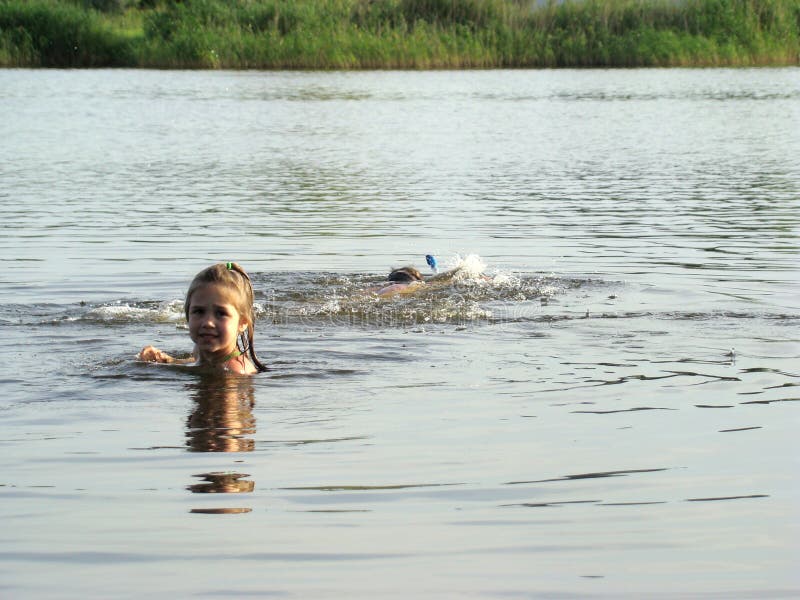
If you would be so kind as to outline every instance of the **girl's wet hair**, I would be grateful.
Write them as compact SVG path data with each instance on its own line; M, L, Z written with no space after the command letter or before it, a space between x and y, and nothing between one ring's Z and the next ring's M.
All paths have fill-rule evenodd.
M234 305L247 324L246 329L237 335L237 346L238 350L249 357L258 371L266 371L267 369L256 356L254 348L254 294L251 281L247 273L238 263L231 262L224 264L216 264L199 272L192 281L187 292L184 307L186 318L189 319L189 313L191 297L197 289L210 284L221 285L234 292Z
M410 283L416 281L423 281L423 276L418 270L413 267L408 266L403 268L393 269L388 276L388 281L403 283Z

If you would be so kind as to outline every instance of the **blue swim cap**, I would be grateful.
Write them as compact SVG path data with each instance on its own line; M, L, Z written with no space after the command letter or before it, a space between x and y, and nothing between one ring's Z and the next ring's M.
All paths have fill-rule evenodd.
M429 254L425 256L425 258L427 263L430 267L435 273L438 272L437 262L434 256Z

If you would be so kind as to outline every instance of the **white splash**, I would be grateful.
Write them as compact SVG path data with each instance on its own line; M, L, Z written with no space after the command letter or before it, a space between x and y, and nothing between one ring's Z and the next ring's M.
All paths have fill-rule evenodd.
M168 301L152 307L140 306L123 303L96 307L88 311L84 318L104 322L173 322L178 323L184 319L183 308L183 302L178 300Z
M453 277L454 280L461 281L480 280L486 268L486 264L480 256L476 254L470 254L463 258L457 254L448 261L446 271L456 271Z

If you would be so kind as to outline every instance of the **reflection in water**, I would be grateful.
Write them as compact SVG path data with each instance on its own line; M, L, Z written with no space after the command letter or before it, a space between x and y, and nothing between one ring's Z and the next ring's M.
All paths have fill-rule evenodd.
M187 420L186 443L190 452L250 452L254 450L255 419L252 413L254 402L254 391L252 378L227 374L207 373L200 375L198 379L188 386L193 399L193 408ZM191 493L213 494L252 493L256 483L245 479L249 474L230 472L211 472L193 475L202 481L186 486ZM192 508L191 513L218 514L241 514L251 512L251 508L230 507Z
M201 478L204 482L191 485L186 488L195 493L248 493L254 491L255 482L242 479L250 476L247 474L243 474L227 472L214 472L195 475L194 477Z
M251 436L255 434L255 420L252 413L254 402L254 390L251 378L226 376L215 374L204 374L194 383L187 386L191 392L194 403L193 409L187 420L187 447L193 452L250 452L254 450L255 443Z

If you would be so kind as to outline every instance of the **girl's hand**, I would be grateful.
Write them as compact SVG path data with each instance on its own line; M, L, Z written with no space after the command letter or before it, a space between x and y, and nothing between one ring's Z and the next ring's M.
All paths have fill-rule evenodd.
M140 360L159 363L171 363L175 361L173 357L162 351L152 346L145 346L140 352L137 357Z

